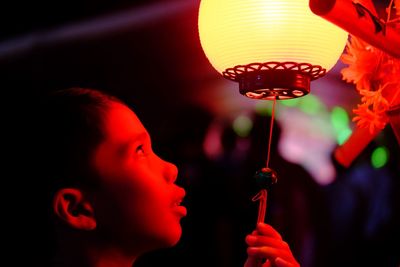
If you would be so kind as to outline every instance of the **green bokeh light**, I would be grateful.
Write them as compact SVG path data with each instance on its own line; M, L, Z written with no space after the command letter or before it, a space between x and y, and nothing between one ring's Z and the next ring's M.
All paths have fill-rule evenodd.
M337 135L337 142L340 146L341 145L345 143L352 133L352 131L348 128L341 130Z
M300 102L300 98L292 98L294 99L290 99L281 101L281 104L285 106L292 107L298 106Z
M388 149L384 146L380 146L373 151L371 157L371 163L374 168L380 168L384 166L385 166L388 161L389 157L389 153Z
M337 106L332 109L331 116L331 123L333 127L336 134L338 144L341 145L349 138L352 132L352 131L349 126L349 116L347 112L344 108Z
M319 99L315 96L310 94L303 97L302 97L301 101L299 104L300 109L304 112L308 114L315 114L319 112L320 112L323 107L323 105Z
M273 113L272 112L273 101L257 101L255 105L255 110L257 114L264 116L269 116Z
M236 134L241 137L247 137L249 134L253 126L253 122L252 121L248 116L240 115L234 121L232 126Z
M337 106L333 108L331 114L331 121L334 128L337 132L339 132L349 127L349 118L348 114L344 108Z

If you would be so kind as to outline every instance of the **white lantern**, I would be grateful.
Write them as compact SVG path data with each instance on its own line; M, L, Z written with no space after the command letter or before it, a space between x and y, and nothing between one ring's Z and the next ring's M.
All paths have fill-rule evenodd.
M322 76L335 65L345 46L348 34L343 30L311 12L307 0L202 0L199 9L198 27L201 44L206 55L213 67L226 78L238 82L241 94L258 99L288 99L303 96L310 92L310 81Z

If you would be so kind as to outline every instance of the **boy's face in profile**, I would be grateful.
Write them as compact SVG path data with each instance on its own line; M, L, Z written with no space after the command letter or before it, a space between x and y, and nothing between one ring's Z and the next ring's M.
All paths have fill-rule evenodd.
M128 246L135 246L135 250L139 247L145 250L174 245L179 239L181 235L180 219L186 215L186 209L180 203L186 193L183 189L174 184L178 172L176 166L159 158L152 150L150 137L143 125L131 109L121 104L113 102L104 121L105 138L95 151L92 164L99 175L100 188L94 194L93 202L98 231L117 240Z

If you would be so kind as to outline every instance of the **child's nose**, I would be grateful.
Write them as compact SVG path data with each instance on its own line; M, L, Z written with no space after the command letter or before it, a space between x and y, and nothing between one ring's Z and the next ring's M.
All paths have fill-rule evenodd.
M164 173L165 179L166 179L168 183L173 183L176 181L178 173L178 169L177 166L167 161L164 161L165 165Z

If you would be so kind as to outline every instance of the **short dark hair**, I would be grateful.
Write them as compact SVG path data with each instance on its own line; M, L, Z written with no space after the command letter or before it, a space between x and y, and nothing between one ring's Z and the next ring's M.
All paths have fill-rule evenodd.
M103 129L104 117L112 102L122 103L120 99L95 89L81 88L74 87L53 92L45 96L39 105L39 114L37 115L38 127L34 130L39 141L37 149L39 148L40 160L37 164L41 173L53 187L81 185L83 183L87 183L93 175L93 170L90 163L91 157L95 149L104 137L104 127Z
M23 251L44 264L42 266L50 266L57 241L55 235L55 218L52 208L52 201L58 189L68 187L82 188L86 190L94 188L96 180L92 178L97 175L91 163L93 153L104 137L104 119L113 102L124 104L121 100L99 90L86 88L69 88L51 92L41 96L30 104L27 124L30 128L25 132L26 140L21 141L27 145L22 152L28 169L21 172L24 174L18 185L21 189L21 196L16 205L17 209L21 215L16 219L25 220L28 227L17 235L25 235L23 243L19 244L20 247L29 246Z

